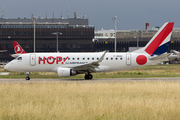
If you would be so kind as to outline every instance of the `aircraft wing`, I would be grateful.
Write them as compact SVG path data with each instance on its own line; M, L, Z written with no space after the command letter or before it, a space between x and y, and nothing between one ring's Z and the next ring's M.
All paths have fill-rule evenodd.
M80 72L81 71L94 72L96 71L95 68L98 68L100 61L101 63L105 55L108 51L104 51L103 55L101 56L99 60L94 62L82 65L74 67L73 69Z

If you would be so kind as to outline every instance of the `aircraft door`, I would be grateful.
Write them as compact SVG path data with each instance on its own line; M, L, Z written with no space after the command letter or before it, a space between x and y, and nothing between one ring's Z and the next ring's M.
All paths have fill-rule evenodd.
M35 66L36 64L36 55L34 54L30 54L30 64L31 66Z
M126 63L129 67L131 64L131 54L127 54L126 57Z

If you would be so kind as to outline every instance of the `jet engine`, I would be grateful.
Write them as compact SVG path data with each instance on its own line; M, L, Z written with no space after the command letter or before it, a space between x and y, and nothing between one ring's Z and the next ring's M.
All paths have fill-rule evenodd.
M66 77L73 76L77 74L76 71L73 70L69 68L59 68L58 67L57 72L58 77Z

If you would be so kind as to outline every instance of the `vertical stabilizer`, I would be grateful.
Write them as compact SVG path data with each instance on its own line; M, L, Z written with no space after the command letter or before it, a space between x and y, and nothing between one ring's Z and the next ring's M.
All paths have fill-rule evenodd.
M23 49L18 43L19 42L13 41L14 50L16 54L25 54L26 53Z
M134 51L134 53L145 53L151 55L149 56L160 55L167 52L168 50L169 45L171 36L172 35L173 25L174 27L174 22L168 22L164 24L159 30L152 38L147 44L146 46L138 50Z

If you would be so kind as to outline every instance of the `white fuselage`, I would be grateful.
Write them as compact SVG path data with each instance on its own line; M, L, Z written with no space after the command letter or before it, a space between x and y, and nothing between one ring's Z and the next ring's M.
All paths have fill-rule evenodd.
M31 72L57 72L58 67L59 68L73 68L94 62L98 61L102 55L102 53L31 53L27 54L21 54L18 58L13 60L5 66L5 69L12 71ZM116 53L106 53L103 59L99 64L98 68L95 68L96 72L105 72L118 71L132 69L144 66L153 64L160 61L156 61L150 60L147 58L151 57L147 54L144 54L145 57L146 55L147 61L145 64L141 65L137 64L137 56L141 55L143 54L133 53L124 53L118 52Z

